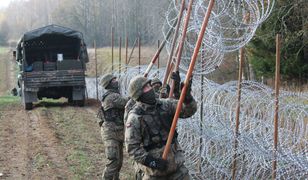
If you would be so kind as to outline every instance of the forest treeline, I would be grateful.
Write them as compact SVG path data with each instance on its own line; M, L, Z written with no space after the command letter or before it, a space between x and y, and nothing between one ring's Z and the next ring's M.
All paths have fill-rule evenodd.
M7 8L0 10L0 45L10 45L14 46L22 34L27 31L50 24L56 24L71 28L82 32L89 47L93 45L94 39L99 47L111 45L111 30L114 26L114 40L116 46L121 36L124 43L124 37L129 36L129 44L131 47L140 34L142 45L153 45L157 46L157 40L163 40L162 30L166 14L170 0L13 0ZM299 83L307 82L308 76L308 0L276 0L272 13L268 19L260 25L253 39L246 47L247 51L247 59L252 66L257 79L274 77L275 67L275 37L277 33L282 34L281 65L281 70L282 78L286 80L298 80Z
M58 0L13 0L7 8L0 10L0 42L3 46L9 43L16 43L24 32L50 24L54 24L72 28L83 33L87 44L91 46L94 40L98 46L110 46L111 38L111 28L114 27L115 41L117 43L120 36L124 39L127 35L129 38L129 44L133 44L137 36L141 35L142 44L154 44L158 39L162 39L162 25L164 21L165 13L168 7L169 1L161 1L145 0Z
M275 38L276 34L280 34L282 38L281 45L281 62L280 67L282 79L290 82L295 80L297 85L308 83L308 0L276 0L273 10L269 18L264 23L260 25L254 37L247 47L248 54L250 62L253 66L254 71L258 79L262 77L269 78L274 77L275 73L275 53L276 55Z

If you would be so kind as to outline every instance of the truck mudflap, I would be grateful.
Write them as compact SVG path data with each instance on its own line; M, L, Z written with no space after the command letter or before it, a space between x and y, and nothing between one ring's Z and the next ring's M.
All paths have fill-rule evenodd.
M85 87L75 86L74 88L73 86L72 96L74 104L75 104L81 107L84 106L85 102Z
M73 100L81 100L85 99L85 89L84 87L77 86L73 87L73 89L72 96Z
M33 91L26 91L24 85L24 83L22 83L21 86L21 90L20 94L21 96L22 102L26 110L31 110L33 106L33 104L32 103L37 101L37 92Z
M85 75L84 70L58 70L56 71L39 71L27 72L23 72L22 76L22 80L24 81L25 88L32 89L30 88L36 89L42 87L46 87L67 86L85 86Z

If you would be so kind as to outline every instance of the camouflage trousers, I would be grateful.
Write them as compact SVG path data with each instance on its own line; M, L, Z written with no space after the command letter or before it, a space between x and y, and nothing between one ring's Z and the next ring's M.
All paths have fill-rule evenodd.
M139 169L136 169L136 176L136 180L189 180L191 179L189 173L188 174L188 170L183 164L177 171L167 176L151 176L146 174ZM136 168L136 166L134 167Z
M120 137L124 136L122 131L114 132L116 131L111 132L111 131L103 127L101 129L102 138L104 143L105 149L106 165L103 174L103 179L106 180L118 180L119 178L119 173L121 169L123 160L123 139Z

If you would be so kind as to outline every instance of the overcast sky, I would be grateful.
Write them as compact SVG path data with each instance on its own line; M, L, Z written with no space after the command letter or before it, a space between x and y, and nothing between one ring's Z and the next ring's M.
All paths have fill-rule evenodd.
M3 8L7 7L10 2L14 0L0 0L0 8Z

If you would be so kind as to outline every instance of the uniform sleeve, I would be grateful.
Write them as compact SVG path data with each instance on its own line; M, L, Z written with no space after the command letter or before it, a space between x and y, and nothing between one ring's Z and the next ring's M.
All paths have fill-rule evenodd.
M194 99L189 103L183 103L182 108L180 114L180 118L188 118L194 115L197 110L197 103ZM172 110L170 112L173 117L174 115L175 114L178 102L178 100L172 99L167 99L168 106L168 109Z
M124 109L126 104L128 100L128 98L123 97L119 94L117 93L113 93L111 94L105 98L104 103L103 101L103 106L105 110L107 110L111 108Z
M126 123L128 116L129 113L132 109L135 104L135 100L134 102L133 100L128 98L128 101L125 106L124 117L124 125Z
M130 157L134 160L139 163L144 164L145 159L148 154L142 146L141 127L140 121L137 116L133 114L129 114L128 117L128 119L125 125L125 146L128 153Z
M129 99L125 97L123 97L120 95L118 95L114 100L114 108L124 109L125 106Z

